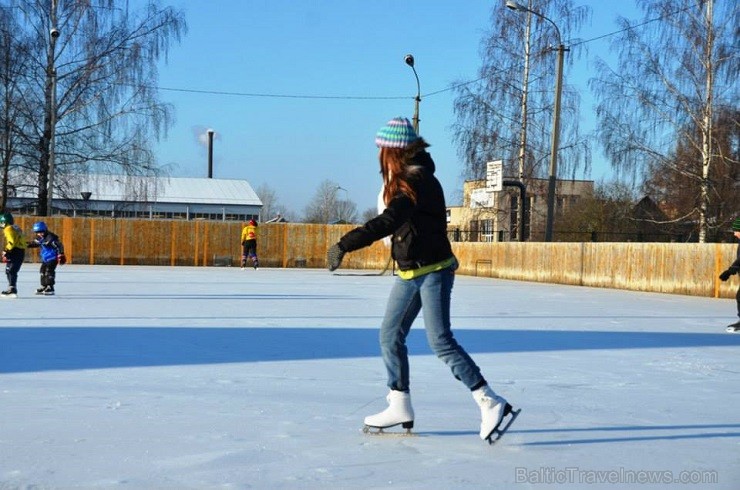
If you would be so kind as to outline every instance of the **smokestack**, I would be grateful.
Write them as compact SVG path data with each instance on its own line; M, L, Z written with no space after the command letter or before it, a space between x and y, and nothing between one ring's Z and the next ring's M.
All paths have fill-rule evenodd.
M208 136L208 177L210 180L213 176L213 142L214 130L208 128L207 132Z

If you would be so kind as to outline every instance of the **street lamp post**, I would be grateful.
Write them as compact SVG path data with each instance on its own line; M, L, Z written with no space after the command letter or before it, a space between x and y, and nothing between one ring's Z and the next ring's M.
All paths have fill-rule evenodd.
M414 66L415 62L413 55L407 54L404 59L407 65L411 67L415 76L417 84L417 94L415 98L415 109L413 119L413 123L414 129L418 136L419 130L419 105L421 100L420 89L420 84L418 76Z
M520 11L529 12L549 22L555 29L558 38L557 57L557 65L555 89L555 96L553 112L553 123L551 139L551 150L549 172L547 203L547 216L545 234L545 242L551 242L553 237L553 229L558 156L559 139L562 86L564 53L568 50L563 44L559 28L553 21L544 15L536 11L530 9L520 4L513 0L506 0L506 7L513 10Z
M57 75L55 65L55 59L56 43L60 33L56 26L57 16L57 0L52 0L50 16L51 23L50 32L50 43L48 52L47 63L48 76L50 80L49 113L50 126L49 141L47 196L47 203L46 216L52 216L53 212L53 187L55 164L55 139L57 104Z
M56 69L52 67L51 74L51 88L50 111L50 133L49 146L48 169L47 211L46 212L47 216L53 216L53 187L55 164L55 137L56 115Z

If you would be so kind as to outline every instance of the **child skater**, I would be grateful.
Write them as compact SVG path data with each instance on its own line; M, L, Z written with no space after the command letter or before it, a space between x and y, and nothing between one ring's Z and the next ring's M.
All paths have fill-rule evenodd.
M55 276L57 264L62 265L66 263L66 259L63 246L57 235L49 231L45 222L40 221L33 224L33 231L37 236L32 242L28 243L28 248L40 248L40 256L42 262L40 268L40 282L41 286L36 290L36 295L55 295Z
M2 227L5 240L5 245L2 254L2 260L6 265L6 275L8 282L8 288L0 293L4 297L8 297L13 298L17 297L17 284L18 274L23 263L25 256L26 241L20 228L14 224L14 220L11 213L6 212L0 215L0 227Z

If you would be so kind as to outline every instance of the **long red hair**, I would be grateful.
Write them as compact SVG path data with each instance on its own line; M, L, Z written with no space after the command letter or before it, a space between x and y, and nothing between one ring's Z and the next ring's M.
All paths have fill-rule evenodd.
M410 168L410 164L412 159L416 153L429 146L420 137L417 141L405 148L392 148L382 147L379 154L380 168L384 184L383 201L387 205L393 197L399 194L403 194L410 198L415 204L417 197L415 191L409 182L412 172Z

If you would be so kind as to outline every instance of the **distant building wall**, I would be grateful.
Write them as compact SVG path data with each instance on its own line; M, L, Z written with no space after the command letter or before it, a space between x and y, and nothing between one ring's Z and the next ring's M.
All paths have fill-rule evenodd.
M500 242L519 241L518 230L518 218L519 190L515 188L506 188L498 192L485 192L486 180L481 179L465 181L463 185L463 202L461 206L447 207L448 230L456 234L452 236L452 241L475 242ZM526 179L527 208L528 212L527 221L530 227L524 232L529 241L543 241L547 211L547 179ZM583 196L593 192L593 181L575 180L558 180L556 186L555 214L561 213Z
M737 287L737 276L727 282L718 281L718 275L734 260L736 244L622 243L527 243L509 242L505 243L453 243L453 249L460 263L459 273L486 277L712 297L733 298ZM237 265L241 254L240 235L243 223L238 222L80 218L42 218L52 231L58 234L64 243L69 262L80 264L156 265L187 266ZM326 250L354 225L271 223L258 226L258 253L261 266L325 268ZM390 250L380 241L367 248L347 254L342 265L343 269L360 269L381 270L388 266ZM41 218L18 215L15 220L30 240L32 223ZM38 262L38 251L28 250L27 261Z

